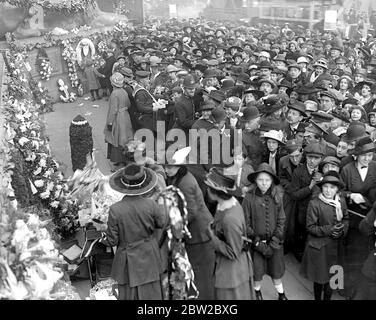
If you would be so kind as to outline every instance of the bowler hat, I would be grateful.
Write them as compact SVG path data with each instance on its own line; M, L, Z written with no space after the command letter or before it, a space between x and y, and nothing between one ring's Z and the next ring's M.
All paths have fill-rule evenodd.
M247 122L256 119L260 117L260 114L258 108L254 106L249 106L244 109L242 113L243 113L242 117L240 117L240 121L245 122Z
M364 125L360 124L350 124L350 125L347 130L346 133L343 138L345 142L349 143L353 141L356 141L367 135L366 132L366 128Z
M261 61L258 66L258 69L265 68L272 70L273 68L273 67L269 61L264 61L266 60L262 61Z
M333 116L324 112L320 111L316 112L312 112L311 114L311 118L314 122L318 123L322 123L331 122L331 121L333 118Z
M270 175L271 175L275 184L279 184L279 179L276 175L274 170L273 169L269 164L265 163L261 163L257 168L256 171L248 175L248 180L252 183L254 183L257 177L260 173L266 173Z
M262 97L264 96L264 92L259 90L248 89L244 91L244 94L252 94L254 96L256 100L258 100Z
M262 118L259 123L260 126L259 129L261 131L267 132L271 130L277 130L277 131L282 129L283 125L280 120L269 118Z
M212 117L215 122L218 123L226 119L227 116L225 111L223 107L222 106L218 106L212 110Z

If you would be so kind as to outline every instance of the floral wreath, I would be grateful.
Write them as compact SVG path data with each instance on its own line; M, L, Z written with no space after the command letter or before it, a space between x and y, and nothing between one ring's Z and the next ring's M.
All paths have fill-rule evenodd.
M82 63L83 58L82 55L82 51L84 50L84 54L86 57L89 53L90 50L91 52L92 57L95 56L95 47L93 42L88 38L83 38L78 44L76 48L76 52L77 62L80 66ZM86 49L87 47L87 50L84 49Z

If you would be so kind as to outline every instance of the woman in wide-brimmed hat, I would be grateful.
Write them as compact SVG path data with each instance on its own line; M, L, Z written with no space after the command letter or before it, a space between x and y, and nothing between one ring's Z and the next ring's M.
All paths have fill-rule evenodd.
M349 217L345 200L340 192L344 185L337 171L330 171L323 175L323 179L316 185L321 188L321 193L309 202L307 213L307 219L306 224L308 232L307 244L304 253L300 272L306 278L314 283L314 300L322 300L322 293L324 293L323 300L331 300L332 290L329 283L332 275L331 270L332 266L337 265L344 266L344 244L343 240L347 233L349 225Z
M265 274L269 275L272 279L279 296L279 300L287 300L283 289L282 278L285 271L285 267L283 255L283 243L285 220L285 216L282 197L283 197L282 189L278 186L279 180L271 166L266 163L261 163L254 173L252 173L247 177L253 185L245 196L242 205L245 214L247 226L247 236L252 239L252 255L254 263L254 274L256 296L257 300L262 300L261 287L261 282Z
M206 233L206 226L213 220L212 216L205 203L203 193L194 175L188 170L187 163L187 158L191 151L191 147L187 147L176 151L169 162L165 166L168 185L173 185L181 190L187 203L188 215L188 228L192 236L190 239L186 239L185 244L189 260L191 263L195 276L195 282L200 293L199 299L208 300L214 299L214 283L213 274L215 257L212 243Z
M144 197L148 193L156 186L157 180L156 174L152 170L132 164L112 174L109 181L111 188L125 195L123 199L111 206L109 211L108 226L104 243L109 246L117 246L110 276L118 283L119 295L119 300L162 300L160 277L162 270L162 263L158 244L154 235L157 229L162 228L166 222L166 216L160 209L155 201Z
M278 177L279 171L279 162L280 158L285 155L284 154L281 147L285 145L283 133L284 132L275 130L270 130L264 134L265 146L263 157L262 161L267 163L271 166Z
M229 177L225 176L223 170L218 168L212 168L206 177L205 182L208 188L208 194L211 200L218 202L217 209L214 218L214 222L207 227L207 232L213 243L216 254L216 266L214 271L215 285L215 298L219 300L254 300L253 283L253 271L251 258L245 246L243 238L246 237L246 227L243 209L239 203L231 193L236 190L235 181Z
M114 73L110 79L111 83L114 88L109 99L109 107L107 115L106 124L104 130L105 140L108 146L107 158L114 163L115 168L113 170L121 164L126 162L123 152L123 149L129 139L133 138L133 128L128 110L131 106L131 104L127 92L123 89L124 81L124 76L119 73Z

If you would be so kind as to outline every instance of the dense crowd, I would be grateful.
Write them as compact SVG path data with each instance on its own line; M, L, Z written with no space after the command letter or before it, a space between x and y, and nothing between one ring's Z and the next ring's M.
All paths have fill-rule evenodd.
M173 19L163 23L150 22L128 34L109 41L109 49L96 70L88 60L86 71L93 100L100 98L99 88L110 102L104 132L114 173L110 181L112 187L126 195L123 200L111 207L106 242L117 246L112 275L118 281L121 299L161 299L159 283L161 274L165 271L163 243L153 236L165 223L165 216L151 196L154 190L170 185L178 187L184 194L187 204L191 237L185 243L201 299L262 299L261 284L264 275L271 276L280 300L288 299L282 281L285 270L284 255L291 251L301 264L300 273L313 283L315 300L330 300L333 290L350 299L376 299L376 280L373 261L376 189L375 141L376 137L376 40L371 33L367 39L346 39L338 32L319 32L287 24L282 27L271 25L252 26L246 23L208 22L192 19L183 23ZM138 129L148 129L158 141L158 121L165 124L165 134L178 129L186 134L186 142L176 148L171 161L161 163L158 155L148 150L146 143L134 140ZM341 266L344 271L344 287L333 288L330 284L332 266ZM213 156L224 149L230 153L232 162ZM206 146L202 147L205 132L215 132ZM191 153L201 154L197 162L191 164L188 159ZM138 262L133 265L126 258L129 248L133 248L132 259ZM195 146L189 143L193 131L199 132ZM138 150L146 157L134 157ZM240 142L233 138L241 132Z

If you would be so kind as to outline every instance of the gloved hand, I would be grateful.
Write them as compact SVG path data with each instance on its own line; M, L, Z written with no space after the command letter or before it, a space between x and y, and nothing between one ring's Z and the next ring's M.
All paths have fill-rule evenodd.
M259 242L259 244L254 249L263 255L267 258L270 258L273 254L273 249L265 243L263 242Z
M343 231L344 225L341 223L334 225L331 230L331 236L336 239L340 238L343 234Z

